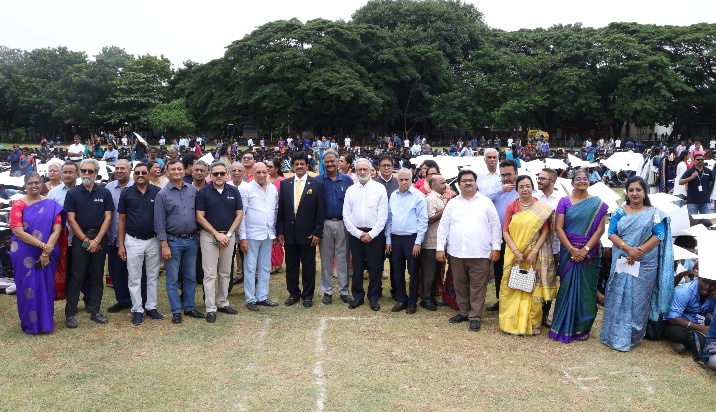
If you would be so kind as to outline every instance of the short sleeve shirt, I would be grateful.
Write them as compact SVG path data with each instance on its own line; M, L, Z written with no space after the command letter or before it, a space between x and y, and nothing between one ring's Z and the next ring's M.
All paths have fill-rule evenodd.
M208 184L198 191L196 199L196 211L205 211L205 218L214 229L218 231L228 231L236 217L236 211L243 210L242 200L239 191L235 186L225 185L220 193L212 184Z
M699 172L695 167L687 170L681 177L683 179L691 177L694 173L698 176L687 183L687 204L706 204L710 203L710 192L709 188L714 183L714 176L712 171L708 167L704 167L702 172ZM701 186L701 190L699 190L699 186Z
M78 185L69 190L66 196L64 207L67 212L75 213L75 220L82 230L100 229L105 217L103 212L110 211L114 211L114 204L112 196L109 190L95 184L90 192L84 185Z
M119 200L118 207L118 214L126 214L125 232L134 237L138 236L143 237L154 235L154 207L155 199L161 188L150 184L147 187L144 194L134 185L127 187L122 190Z

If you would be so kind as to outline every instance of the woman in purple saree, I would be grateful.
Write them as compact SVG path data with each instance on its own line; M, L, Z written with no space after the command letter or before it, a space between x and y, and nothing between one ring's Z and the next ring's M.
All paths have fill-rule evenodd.
M25 333L32 334L52 332L54 328L53 320L55 295L55 271L60 253L60 246L57 242L66 220L65 211L58 203L39 194L41 189L41 179L37 173L32 172L25 175L25 188L27 195L13 202L10 217L10 225L13 232L10 247L10 255L14 270L14 278L17 288L17 304L22 329Z

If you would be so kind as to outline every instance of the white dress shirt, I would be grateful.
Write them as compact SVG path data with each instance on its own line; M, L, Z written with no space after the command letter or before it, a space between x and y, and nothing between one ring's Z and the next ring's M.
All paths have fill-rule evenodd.
M352 236L359 238L363 232L357 228L372 228L368 233L372 239L376 237L383 231L387 220L388 212L388 199L385 187L381 184L372 180L370 180L364 185L359 182L349 187L346 191L343 208L343 218L345 227Z
M273 239L276 237L276 232L275 227L278 208L278 192L273 184L267 183L264 189L255 181L243 183L238 187L241 197L243 207L244 215L239 227L239 239L264 240L268 238Z
M477 188L480 193L485 196L498 190L502 190L501 186L502 186L499 170L498 168L494 173L490 173L488 169L484 169L476 173L477 175Z
M78 156L74 156L68 158L73 161L77 161L82 160L85 151L85 147L83 144L79 143L80 144L73 144L68 147L68 153L79 153L82 155Z
M544 193L540 189L533 194L535 198L546 203L555 210L561 198L557 196L557 194L554 190L549 197L546 197ZM560 242L555 231L553 240L552 245L553 254L559 253Z
M497 212L494 205L489 199L478 192L469 201L462 196L454 197L444 209L437 234L437 246L436 251L445 251L447 246L447 254L459 258L489 258L492 250L500 251L502 240L502 230Z

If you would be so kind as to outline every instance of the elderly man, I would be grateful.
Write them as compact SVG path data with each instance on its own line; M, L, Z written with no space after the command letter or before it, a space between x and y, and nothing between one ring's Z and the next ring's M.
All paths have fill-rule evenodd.
M431 192L425 197L428 221L428 227L422 244L421 245L422 249L420 253L423 281L422 289L423 293L420 306L428 310L433 311L437 310L438 305L434 295L433 295L437 281L441 274L441 264L436 260L437 237L437 231L445 206L447 203L444 195L447 189L447 184L443 176L439 175L432 175L428 181Z
M408 315L416 313L420 277L419 268L419 257L422 243L428 224L425 195L411 185L412 175L410 170L402 167L397 174L399 189L393 193L389 200L388 216L385 230L386 242L385 252L392 256L395 289L397 304L390 310L394 312L405 310ZM409 294L406 294L405 272L406 264L410 278L409 287Z
M498 260L502 239L501 225L495 207L490 200L477 192L476 182L477 174L470 170L462 169L457 176L461 195L452 200L444 209L437 233L436 259L444 263L446 249L449 256L459 313L450 319L450 323L459 323L470 320L470 331L480 331L481 322L486 295L490 263Z
M225 184L227 172L226 167L223 163L219 162L211 165L212 184L207 185L200 190L196 199L196 218L202 229L200 236L200 242L202 253L202 263L204 275L203 283L204 287L207 322L212 323L216 321L216 311L232 315L239 313L230 306L227 299L230 281L231 264L235 241L234 235L243 217L243 210L240 193L236 187Z
M162 320L164 316L157 311L157 298L158 280L161 261L161 245L154 232L154 206L156 197L161 189L157 186L149 184L149 170L146 164L140 163L135 166L134 171L135 184L127 186L122 192L118 204L118 233L117 237L118 255L126 264L128 275L128 287L132 305L132 324L137 325L142 324L144 312L142 290L142 267L146 264L146 310L149 317L155 320Z
M101 324L105 324L109 321L100 312L100 306L103 293L103 277L107 246L107 239L106 235L111 223L114 206L111 193L107 189L94 184L99 168L99 162L94 159L86 159L81 162L80 167L82 178L82 184L73 188L67 192L64 206L68 214L68 222L74 234L74 239L72 247L72 276L68 285L66 305L65 307L66 323L67 328L76 328L78 324L75 318L80 290L83 284L85 276L89 276L91 283L91 300L88 308L91 315L90 319Z
M229 293L233 286L243 281L243 254L240 249L240 242L235 242L235 268L232 263L232 279L229 289ZM245 168L242 163L237 161L232 164L230 169L231 179L225 182L228 185L233 186L238 188L244 181ZM236 275L234 277L234 267ZM238 235L238 231L237 229L236 235Z
M170 181L156 196L154 208L154 230L161 244L161 254L165 264L166 274L166 287L173 323L182 323L182 305L185 315L196 318L204 318L203 314L195 309L196 269L198 246L196 237L197 227L195 209L196 196L198 191L196 187L184 181L184 168L182 162L171 160L166 164ZM178 278L181 264L184 295L183 302L179 296Z
M378 301L382 294L381 277L385 240L384 228L387 220L388 208L388 197L384 186L370 179L370 172L371 164L367 159L361 158L356 163L356 171L359 181L347 190L343 207L343 221L350 235L349 239L353 262L353 279L352 290L353 300L348 304L349 309L355 309L364 303L365 293L363 286L362 272L363 260L366 259L369 275L368 298L372 310L377 311L381 308Z
M500 180L500 176L498 168L499 155L496 149L492 148L487 148L484 152L484 160L487 166L487 170L482 170L477 173L477 188L480 193L487 196L490 193L496 191L496 187L499 186Z
M117 302L106 310L111 313L117 313L124 309L131 308L133 306L128 285L128 276L127 265L125 261L119 257L118 252L119 243L117 239L118 235L118 221L119 217L118 206L121 193L127 187L134 185L134 181L130 178L131 168L129 161L125 159L121 159L116 162L114 174L115 179L107 184L106 188L112 195L114 207L112 215L112 219L108 234L108 270Z
M268 183L268 171L265 163L257 163L253 168L253 178L251 182L245 183L239 187L245 216L240 225L240 246L244 256L244 274L248 277L244 278L244 289L247 308L252 311L259 311L259 305L263 306L274 307L278 305L275 301L268 299L272 247L276 234L276 221L278 209L278 192L273 184ZM254 278L258 267L258 279Z
M343 222L343 207L346 193L353 183L352 177L340 172L337 165L338 155L334 150L326 150L323 156L325 173L319 175L315 178L323 184L324 204L324 220L323 236L320 243L320 256L322 264L321 275L321 289L323 293L322 304L331 304L333 291L333 265L329 263L335 261L335 270L338 283L340 298L345 303L349 303L348 292L348 266L349 258L348 233Z

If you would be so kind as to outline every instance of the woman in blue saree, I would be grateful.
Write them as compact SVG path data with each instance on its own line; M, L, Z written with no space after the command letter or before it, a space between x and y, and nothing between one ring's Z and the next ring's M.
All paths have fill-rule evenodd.
M53 320L55 295L55 269L61 253L58 241L62 230L65 226L66 214L62 207L55 201L40 195L41 179L37 173L31 172L25 176L25 188L27 195L13 202L10 215L10 226L13 232L10 247L10 255L14 270L14 278L17 288L17 304L22 329L25 333L32 334L52 332L54 328Z
M651 206L647 193L647 185L643 178L635 175L626 182L627 194L626 205L617 209L611 219L608 231L610 240L613 244L611 272L606 289L603 321L600 338L601 342L614 349L621 351L628 351L645 337L648 320L657 321L660 315L669 310L674 291L673 262L673 250L671 238L670 219L660 210ZM617 270L617 262L620 258L628 265L639 263L638 275L633 275Z
M566 196L560 200L556 209L556 219L555 230L561 243L560 260L560 286L557 296L553 319L549 333L551 339L565 343L577 340L587 340L597 312L597 287L601 265L600 238L604 232L606 215L608 207L599 197L588 195L589 179L586 171L582 169L573 174L572 183L574 190L572 196Z

